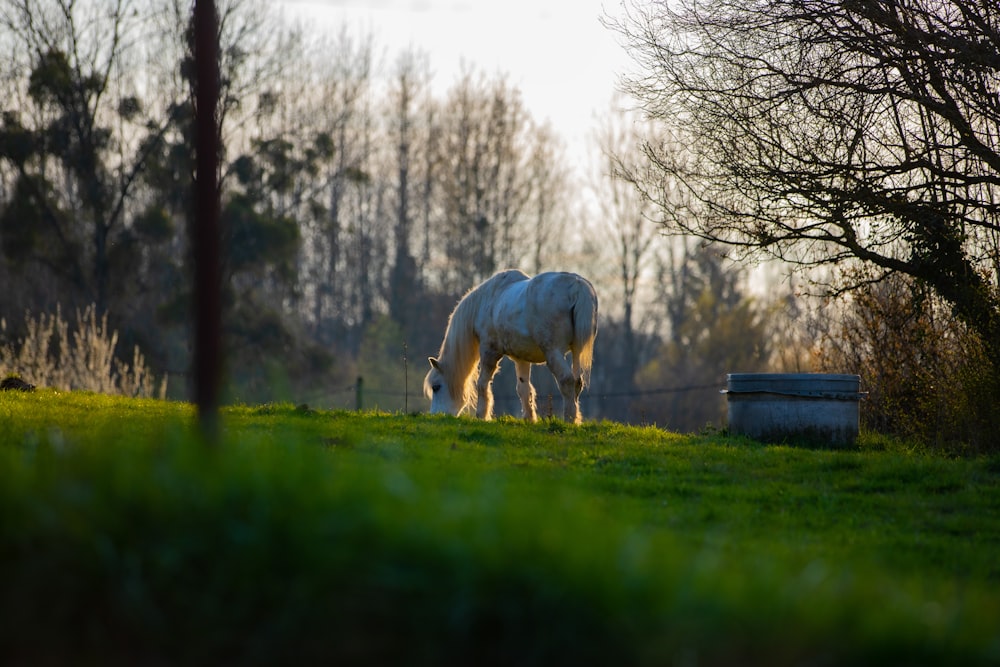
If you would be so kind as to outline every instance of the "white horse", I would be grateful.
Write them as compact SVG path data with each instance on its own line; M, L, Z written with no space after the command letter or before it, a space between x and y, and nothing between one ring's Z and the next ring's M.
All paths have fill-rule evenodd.
M424 393L431 401L431 413L459 414L477 398L477 418L492 419L493 399L491 384L501 358L506 356L514 360L517 378L517 391L525 420L536 421L535 391L530 382L531 365L545 363L556 379L563 399L563 417L570 423L580 423L579 396L589 379L597 326L597 295L592 285L581 276L571 273L544 273L532 278L518 270L507 270L493 276L468 292L452 312L438 356L429 358L431 368L424 381ZM572 365L567 361L566 352L572 352Z

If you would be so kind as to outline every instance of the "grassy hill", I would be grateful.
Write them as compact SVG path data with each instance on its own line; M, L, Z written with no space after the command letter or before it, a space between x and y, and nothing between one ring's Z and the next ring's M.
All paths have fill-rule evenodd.
M222 445L202 447L192 429L193 409L187 404L43 391L0 394L0 657L5 664L254 664L334 662L352 664L762 664L998 664L1000 656L1000 459L949 459L867 437L855 451L830 451L774 446L721 436L686 436L610 423L562 424L317 411L285 405L225 409Z

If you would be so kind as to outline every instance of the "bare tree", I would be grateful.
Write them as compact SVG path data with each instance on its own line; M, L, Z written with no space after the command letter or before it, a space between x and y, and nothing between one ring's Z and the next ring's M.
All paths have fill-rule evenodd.
M324 64L318 67L315 96L310 99L317 141L326 156L314 179L324 195L317 202L315 215L309 216L304 231L303 266L311 304L310 320L317 339L329 342L337 329L352 316L346 312L350 288L348 265L352 248L357 248L357 241L350 238L350 213L347 209L350 189L361 187L373 176L365 171L364 146L360 139L366 122L366 100L371 94L374 62L373 39L369 34L355 39L345 27L332 38L316 45L316 58L322 57Z
M768 255L809 266L861 261L876 269L874 280L891 273L903 273L929 284L985 342L995 366L1000 367L1000 301L997 297L1000 174L1000 100L997 83L1000 72L1000 5L976 0L889 0L881 2L842 2L831 0L782 0L766 3L681 1L676 3L630 4L623 18L612 23L628 42L644 74L630 81L628 88L673 137L669 144L647 143L646 151L654 171L633 178L650 198L659 203L672 230L727 244L750 255ZM661 190L665 178L682 183L692 195L690 206L680 211Z
M552 268L565 257L567 241L563 236L567 225L567 218L574 213L569 197L571 189L571 179L563 142L550 125L546 123L535 129L529 158L530 180L532 187L532 197L524 216L520 232L526 254L525 261L525 270L536 273Z
M604 383L620 393L634 392L637 372L646 361L659 331L654 319L657 309L653 308L654 295L651 289L656 273L658 253L666 248L660 243L658 226L652 216L656 213L655 208L622 174L635 172L642 158L640 138L635 129L636 116L624 110L616 100L597 129L595 137L600 154L599 166L592 185L599 220L594 232L593 247L607 269L594 275L597 281L613 287L614 298L604 300L611 305L605 312L615 319L617 329L614 348L605 348L605 359L599 372L609 374ZM615 418L628 418L627 409L611 414Z
M445 291L460 292L479 282L499 268L516 265L521 258L515 249L516 224L531 196L526 138L530 128L530 119L517 90L503 77L487 80L468 71L450 90L442 113L442 133L439 144L443 219L439 238L445 254Z
M427 150L427 128L421 128L418 120L419 104L425 97L425 90L429 82L427 58L412 51L405 51L399 56L390 90L391 106L390 131L396 141L396 217L393 238L395 247L393 264L388 286L390 315L406 331L414 316L415 296L419 292L417 267L412 248L415 203L412 194L418 170L427 163L420 164L417 150Z

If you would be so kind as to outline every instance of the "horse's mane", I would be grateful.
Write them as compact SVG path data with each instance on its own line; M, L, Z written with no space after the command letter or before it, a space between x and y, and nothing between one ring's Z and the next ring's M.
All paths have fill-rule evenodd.
M518 281L528 279L528 275L516 270L509 270L497 274L467 292L459 302L450 316L438 356L442 368L445 382L451 390L459 389L455 398L462 407L473 404L476 398L476 384L479 374L479 340L475 332L475 321L483 301L491 302L497 292Z

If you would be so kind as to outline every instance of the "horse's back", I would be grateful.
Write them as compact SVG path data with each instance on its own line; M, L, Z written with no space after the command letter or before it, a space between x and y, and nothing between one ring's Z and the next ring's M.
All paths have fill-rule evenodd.
M484 288L495 295L501 293L515 284L532 280L527 274L520 270L514 269L509 269L497 273L480 285L480 289Z
M580 299L581 294L587 297L596 304L596 293L591 283L581 276L575 273L565 272L546 272L538 275L531 279L526 289L526 298L532 301L539 310L546 310L572 309Z
M596 294L592 285L583 277L571 272L546 272L530 277L518 270L509 270L498 273L482 284L482 304L477 321L477 335L494 343L504 352L516 357L537 362L544 357L544 349L554 349L564 352L581 345L581 341L594 338L596 323Z
M551 340L565 351L578 346L582 340L593 337L596 332L596 293L589 281L575 273L563 272L546 272L531 278L525 289L526 310L530 320L549 332Z

